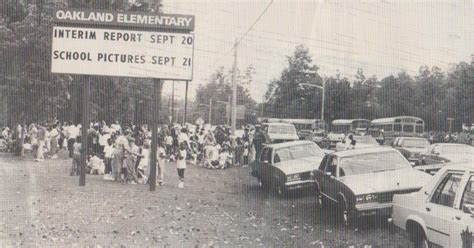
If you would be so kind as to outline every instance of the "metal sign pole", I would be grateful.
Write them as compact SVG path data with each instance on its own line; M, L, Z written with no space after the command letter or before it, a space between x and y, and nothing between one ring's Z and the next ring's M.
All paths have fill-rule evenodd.
M184 114L184 121L183 125L185 125L187 120L187 110L188 94L188 85L189 81L186 81L185 95L185 99Z
M151 157L150 173L149 180L150 187L150 191L156 191L156 177L157 153L158 131L159 112L161 99L161 95L162 83L158 78L153 81L153 108L152 123L151 127L152 131Z
M88 76L86 81L83 82L82 116L82 126L81 149L81 162L80 167L79 186L85 186L85 178L87 158L88 145L87 138L87 134L89 127L89 109L88 107L90 91L90 86L91 78L92 77Z

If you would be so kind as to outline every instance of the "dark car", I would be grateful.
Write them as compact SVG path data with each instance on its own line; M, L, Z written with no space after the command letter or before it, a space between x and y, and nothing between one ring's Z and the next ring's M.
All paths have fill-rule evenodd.
M360 149L342 151L326 155L322 161L318 169L313 172L315 183L315 189L317 200L317 205L322 208L332 204L338 212L338 216L342 217L344 224L348 225L357 217L378 215L387 217L391 214L392 200L394 194L400 194L418 191L431 176L425 173L415 170L401 153L395 149L384 147L373 147Z
M407 137L397 137L394 141L392 146L396 149L400 151L413 165L421 165L421 159L420 155L425 152L426 152L430 144L427 138Z
M283 143L267 145L263 149L261 155L258 159L251 163L252 175L259 180L259 184L262 188L267 189L274 188L278 194L282 195L291 190L313 186L313 180L310 174L318 166L325 154L323 150L318 147L314 142L308 141L293 141Z

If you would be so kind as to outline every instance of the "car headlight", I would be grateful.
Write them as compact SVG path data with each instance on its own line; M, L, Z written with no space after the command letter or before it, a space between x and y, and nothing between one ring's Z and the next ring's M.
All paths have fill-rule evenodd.
M363 203L376 202L377 200L377 195L375 194L366 194L362 195L356 196L356 203Z
M293 181L300 180L300 174L291 174L293 175L288 175L287 177L287 181Z

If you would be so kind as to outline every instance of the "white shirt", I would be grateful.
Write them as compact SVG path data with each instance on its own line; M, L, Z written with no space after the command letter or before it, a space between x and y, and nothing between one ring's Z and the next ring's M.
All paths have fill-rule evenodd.
M114 151L114 147L110 145L107 144L104 148L105 158L113 158Z
M178 158L177 163L177 168L180 169L185 169L186 167L186 157L187 155L186 150L180 150L179 153L180 157L184 158L182 159Z
M80 133L79 128L74 125L70 125L72 126L69 126L68 131L69 136L67 136L71 139L72 138L77 139L75 138L79 137Z
M104 146L105 147L108 143L107 144L109 137L110 139L110 134L105 133L107 134L100 134L99 137L99 144L100 146Z

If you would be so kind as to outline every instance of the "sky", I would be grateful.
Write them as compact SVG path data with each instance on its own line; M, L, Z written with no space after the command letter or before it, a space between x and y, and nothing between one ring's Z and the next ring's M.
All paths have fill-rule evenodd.
M253 65L256 70L254 83L249 86L250 95L260 103L269 83L280 76L281 72L287 65L287 56L292 54L296 46L302 44L308 47L314 63L319 67L319 74L323 76L333 76L339 73L343 76L352 79L360 67L368 77L374 75L380 79L403 70L414 77L422 65L439 67L445 71L453 64L462 61L470 62L474 51L474 0L415 1L401 0L332 1L318 0L309 1L299 0L274 0L264 15L247 34L243 36L249 29L271 0L240 0L163 0L164 13L190 14L195 16L194 80L189 83L189 96L193 100L198 84L207 84L209 76L221 66L231 70L234 59L232 47L236 40L243 38L237 49L237 66L242 72L248 65ZM176 98L184 98L185 82L175 82ZM172 82L166 80L164 88L164 95L170 94Z

